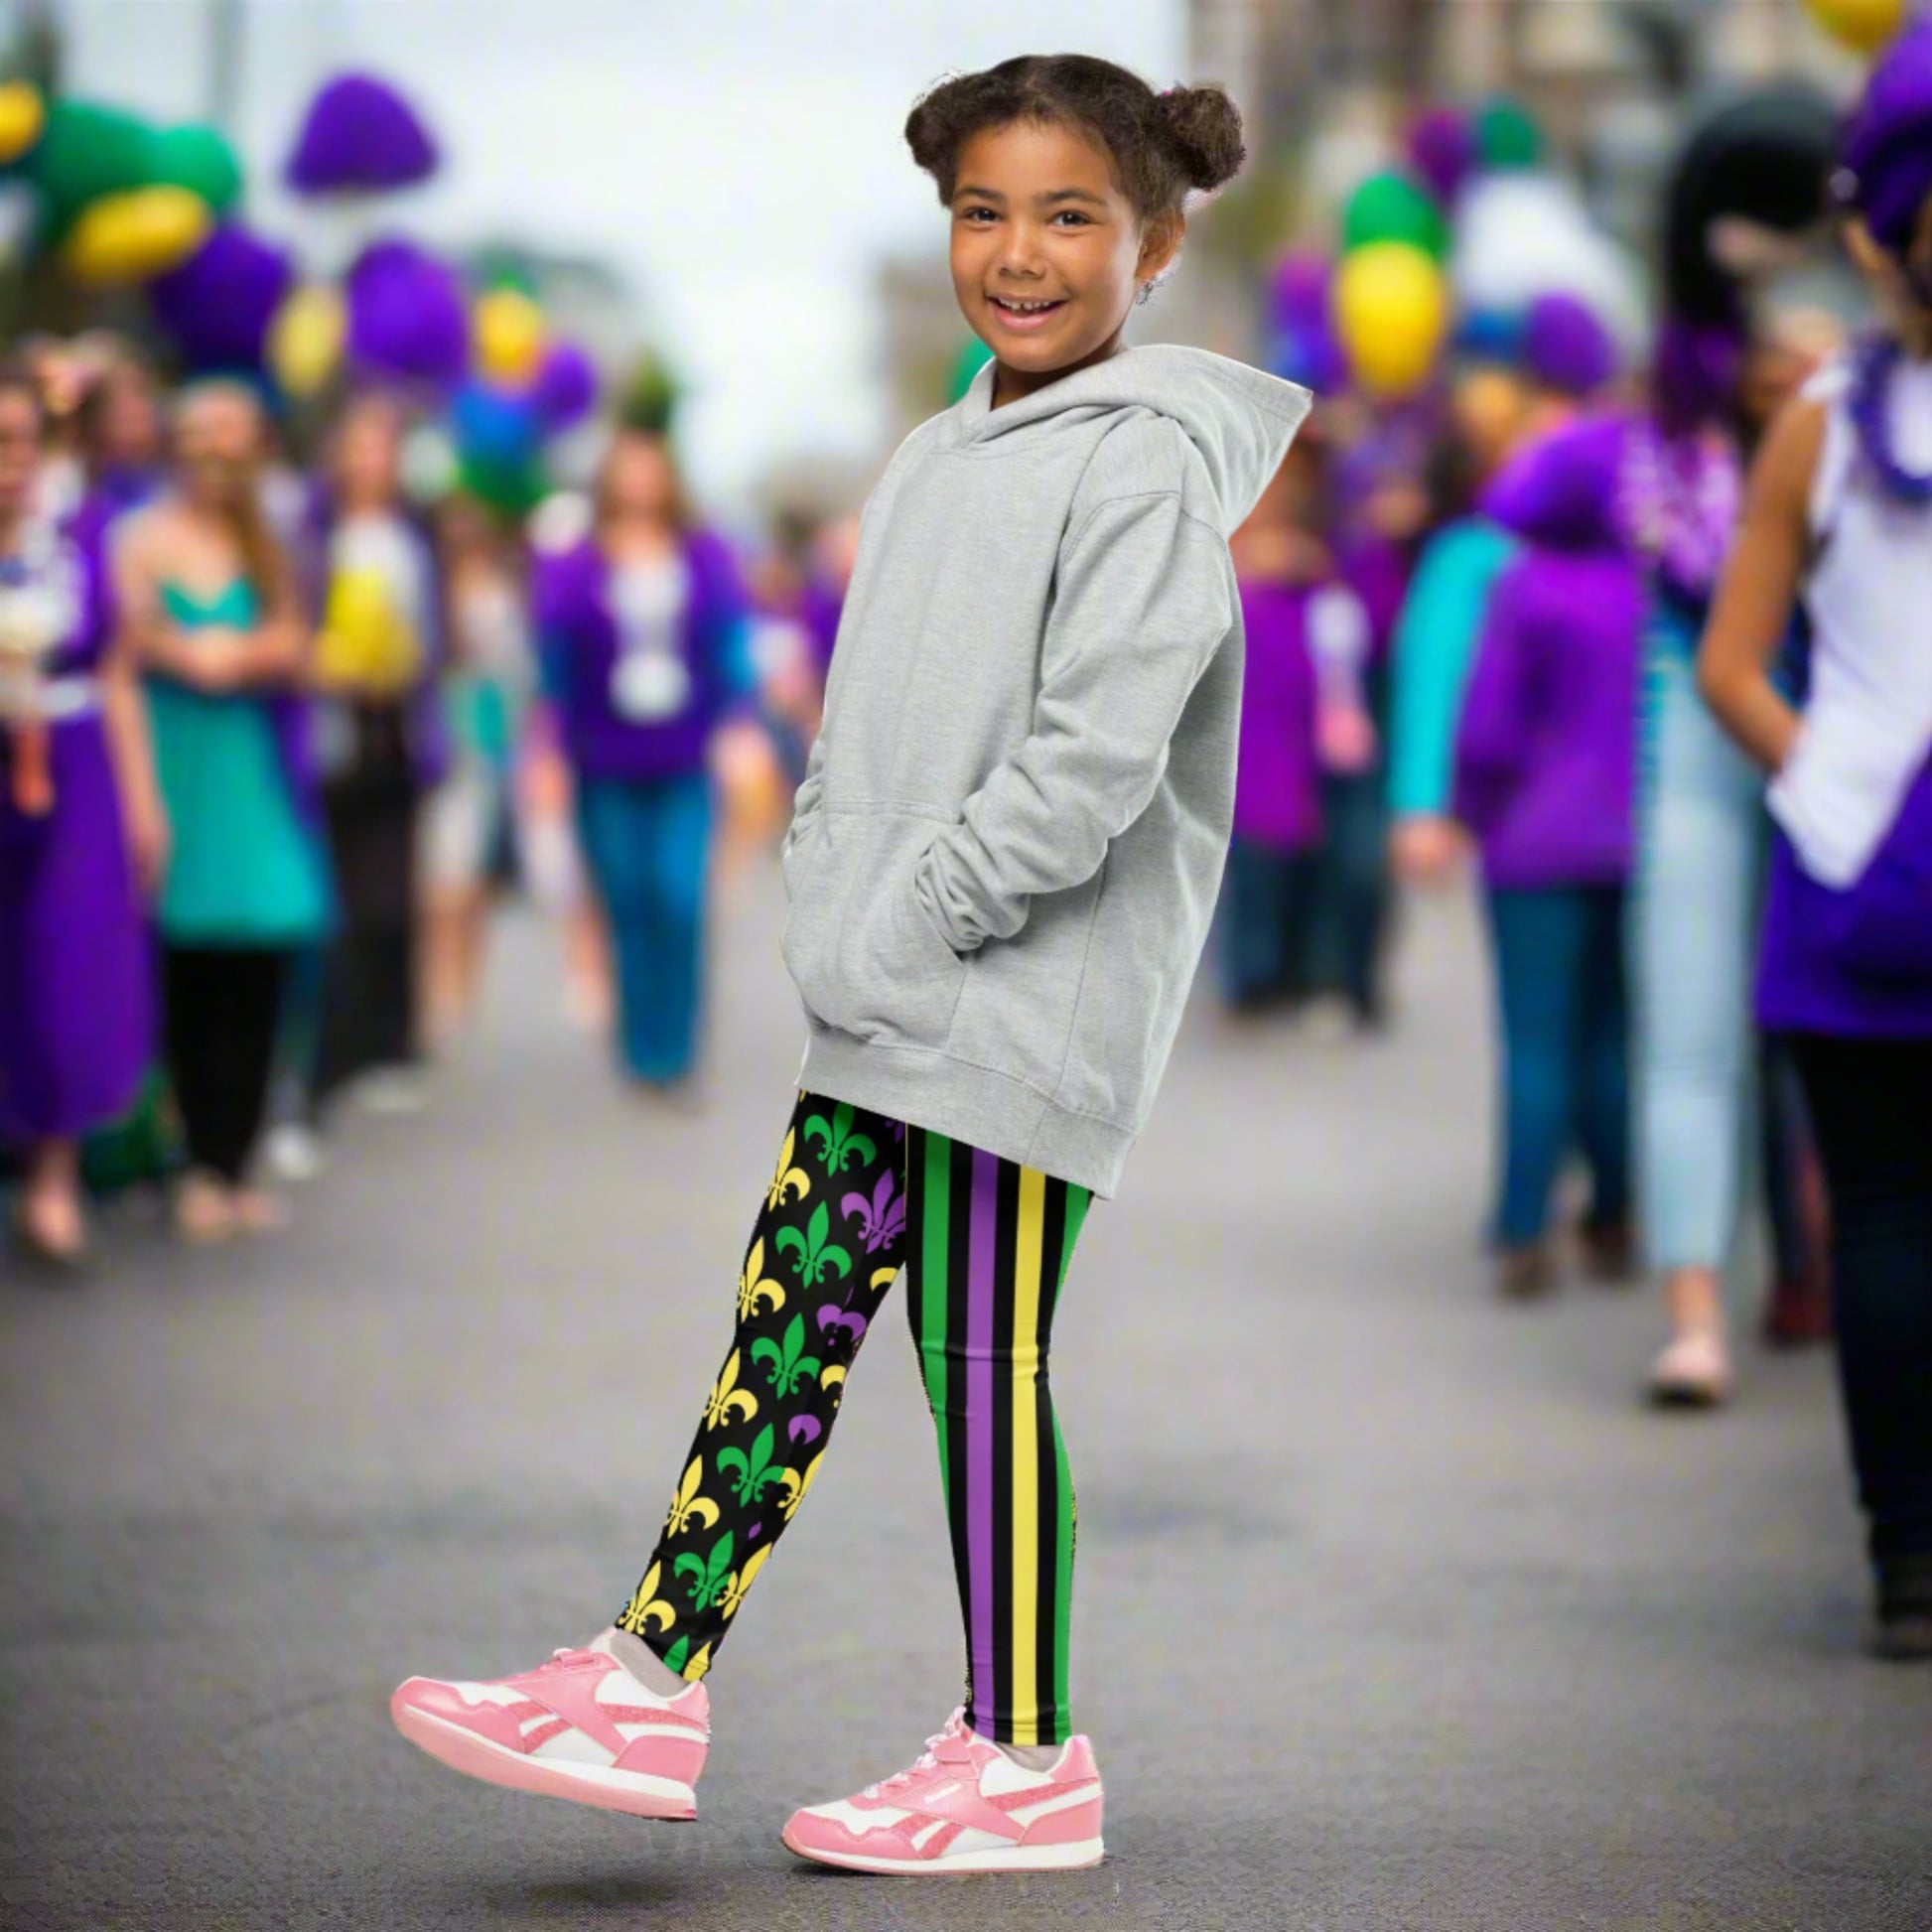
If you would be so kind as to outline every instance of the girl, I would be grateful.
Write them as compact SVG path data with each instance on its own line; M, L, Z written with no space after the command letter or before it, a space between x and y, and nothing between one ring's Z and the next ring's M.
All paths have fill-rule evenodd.
M1877 1645L1886 1655L1932 1658L1932 659L1924 616L1932 604L1932 20L1907 32L1877 67L1846 140L1840 185L1853 214L1852 246L1877 291L1887 326L1849 362L1835 362L1778 416L1753 469L1743 525L1700 650L1700 687L1727 732L1774 776L1769 798L1777 831L1758 985L1760 1021L1792 1037L1831 1193L1832 1268L1843 1394L1877 1585ZM1793 598L1801 587L1813 629L1809 696L1801 722L1770 675Z
M152 1017L146 935L135 873L158 864L163 831L142 714L125 652L112 648L112 607L99 537L56 528L33 515L44 423L36 386L24 369L0 369L0 623L13 643L28 622L53 649L24 660L0 654L0 1134L24 1150L27 1171L16 1227L27 1250L56 1264L76 1264L87 1247L77 1172L77 1142L84 1131L119 1117L134 1098L148 1059Z
M323 799L341 916L327 956L314 1097L318 1109L351 1080L370 1075L364 1097L371 1106L400 1112L421 1105L416 974L418 807L442 748L433 681L440 627L440 598L434 552L401 498L400 457L404 420L396 401L372 392L350 400L335 430L325 516L327 589L314 661L323 698L318 717Z
M1628 1242L1628 1096L1623 949L1624 893L1631 860L1631 799L1642 583L1612 515L1621 428L1608 420L1551 438L1514 461L1487 495L1487 511L1525 547L1496 583L1466 695L1457 741L1456 814L1478 838L1489 903L1503 1035L1503 1175L1494 1229L1503 1292L1520 1297L1540 1293L1553 1278L1545 1237L1556 1179L1574 1135L1584 1145L1594 1182L1585 1241L1606 1262L1618 1261Z
M690 1074L697 1050L705 891L713 830L709 758L715 733L733 712L748 717L756 699L747 607L729 551L718 537L693 525L664 436L656 426L620 423L612 437L599 478L597 527L588 540L539 563L534 601L546 679L573 773L580 846L606 915L616 964L619 1050L627 1074L651 1089L674 1088Z
M791 905L783 946L809 1028L800 1094L739 1278L739 1330L711 1391L657 1550L615 1628L531 1673L492 1685L410 1679L391 1706L403 1731L438 1757L492 1781L648 1816L690 1817L709 1725L703 1678L760 1567L818 1472L855 1351L900 1266L937 1430L969 1658L967 1702L907 1769L851 1797L796 1813L784 1840L801 1857L874 1871L1065 1869L1101 1858L1101 1788L1090 1743L1070 1730L1066 1649L1073 1549L1072 1489L1047 1384L1051 1315L1090 1198L1112 1193L1158 1085L1204 937L1230 831L1241 666L1239 602L1226 542L1278 469L1308 393L1191 348L1122 346L1127 316L1175 255L1185 193L1229 180L1242 157L1238 114L1217 87L1153 91L1111 63L1067 56L1019 59L939 85L911 113L907 140L950 209L953 288L967 323L995 351L961 400L901 445L869 504L819 737L783 855Z
M160 791L172 837L155 912L163 951L166 1052L192 1167L176 1198L179 1229L192 1241L278 1227L279 1205L247 1182L265 1106L279 1000L290 955L323 934L328 910L326 875L291 695L305 674L308 642L289 561L270 533L258 498L261 412L250 391L212 381L185 393L176 425L176 473L167 493L125 523L115 558L127 639L145 670Z
M430 800L424 823L427 884L425 1003L431 1040L440 1044L460 1031L474 1004L482 973L495 858L509 821L509 792L524 707L535 675L522 579L511 547L483 503L459 493L444 503L438 518L451 656L444 683L452 765Z

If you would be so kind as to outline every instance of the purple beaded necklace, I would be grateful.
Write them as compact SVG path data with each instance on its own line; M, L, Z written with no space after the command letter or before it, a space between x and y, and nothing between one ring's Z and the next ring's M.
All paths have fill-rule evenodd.
M1905 469L1892 446L1890 400L1892 378L1904 354L1898 341L1887 336L1873 336L1861 346L1856 362L1849 409L1863 455L1887 496L1916 509L1932 505L1932 473L1915 474Z

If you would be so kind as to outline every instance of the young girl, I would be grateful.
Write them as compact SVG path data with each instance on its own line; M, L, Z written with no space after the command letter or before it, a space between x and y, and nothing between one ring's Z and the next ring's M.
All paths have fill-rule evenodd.
M1793 1039L1831 1195L1833 1282L1843 1393L1877 1586L1878 1648L1890 1656L1932 1658L1932 651L1925 615L1932 606L1932 20L1900 38L1875 71L1846 141L1840 184L1854 217L1851 241L1878 294L1887 326L1850 361L1831 364L1777 419L1754 466L1742 529L1701 648L1700 688L1737 744L1776 774L1769 793L1776 838L1758 986L1759 1019ZM1809 695L1800 720L1770 675L1793 598L1801 589L1813 628Z
M112 648L113 616L99 529L59 528L33 514L45 421L34 382L23 368L0 369L0 622L12 643L30 626L49 649L28 659L0 654L0 1135L21 1148L27 1161L16 1230L29 1251L56 1264L73 1264L86 1252L77 1162L79 1136L118 1117L133 1099L149 1055L152 1019L148 951L136 873L158 864L162 832L142 712L125 653Z
M1605 1262L1619 1262L1628 1240L1628 1108L1623 919L1632 844L1631 806L1643 584L1613 515L1621 426L1607 419L1548 438L1512 462L1486 495L1488 512L1525 546L1495 585L1464 703L1457 740L1456 814L1479 839L1494 947L1503 1038L1503 1176L1494 1228L1503 1292L1517 1297L1539 1293L1553 1276L1546 1234L1556 1180L1574 1135L1589 1161L1593 1189L1585 1242Z
M661 428L632 422L616 427L599 477L597 527L582 544L539 560L534 601L545 679L572 773L580 847L603 907L615 957L619 1055L629 1076L654 1089L674 1088L691 1073L698 1049L705 897L712 840L711 751L714 735L735 711L748 720L757 692L749 651L749 612L732 557L720 537L693 524Z
M1101 1781L1066 1702L1074 1499L1047 1384L1051 1315L1090 1199L1111 1194L1152 1103L1204 938L1230 832L1242 653L1238 597L1226 541L1278 467L1308 402L1307 392L1191 348L1122 346L1127 316L1178 249L1185 193L1229 180L1242 158L1238 114L1219 88L1151 89L1108 62L1069 56L1020 59L942 83L912 111L907 140L950 210L954 294L994 356L959 402L902 445L870 501L818 738L783 857L791 908L783 945L810 1032L799 1095L738 1283L739 1329L709 1397L657 1549L616 1627L535 1671L493 1684L409 1679L391 1705L400 1728L435 1756L488 1780L646 1816L690 1817L709 1730L703 1677L778 1536L817 1475L855 1352L901 1264L938 1441L970 1663L966 1702L908 1768L847 1799L799 1811L784 1840L801 1857L865 1870L919 1873L1069 1868L1101 1858Z
M289 959L325 929L329 908L325 863L288 701L305 673L308 644L291 565L269 530L259 499L260 409L239 385L211 382L187 392L176 427L177 466L168 493L127 521L117 548L116 569L128 640L145 670L159 786L171 836L156 911L164 965L165 1050L193 1167L176 1200L181 1231L197 1242L279 1226L278 1204L248 1183L265 1108L278 1008Z

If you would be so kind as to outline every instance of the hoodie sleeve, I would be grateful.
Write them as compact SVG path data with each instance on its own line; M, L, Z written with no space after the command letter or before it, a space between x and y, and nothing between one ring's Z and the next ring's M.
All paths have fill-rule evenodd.
M1029 739L965 801L962 823L940 834L920 862L913 885L923 909L956 952L972 952L988 939L1010 938L1026 924L1033 896L1072 889L1097 873L1111 841L1135 822L1153 797L1166 769L1171 738L1195 685L1235 622L1235 597L1225 541L1218 530L1186 511L1177 492L1163 490L1107 499L1090 512L1060 553L1056 593L1042 638L1040 685Z
M1521 764L1531 724L1536 626L1532 605L1533 579L1519 562L1499 579L1477 643L1455 743L1454 815L1479 836L1491 826L1506 803Z

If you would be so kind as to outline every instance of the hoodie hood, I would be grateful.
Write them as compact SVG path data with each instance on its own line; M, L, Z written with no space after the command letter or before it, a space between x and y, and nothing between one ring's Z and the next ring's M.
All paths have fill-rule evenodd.
M1585 419L1551 433L1511 460L1483 494L1482 510L1505 529L1532 545L1572 552L1613 551L1624 546L1616 512L1626 425L1617 418Z
M1173 344L1133 346L995 410L990 406L996 364L983 366L954 410L961 445L1036 435L1124 411L1146 410L1174 420L1203 460L1220 511L1224 536L1244 522L1277 471L1313 400L1310 390L1213 352Z

